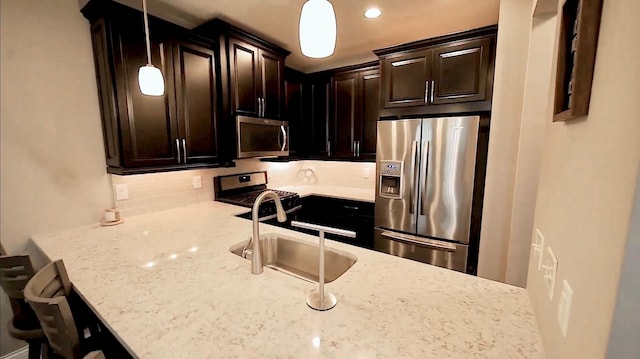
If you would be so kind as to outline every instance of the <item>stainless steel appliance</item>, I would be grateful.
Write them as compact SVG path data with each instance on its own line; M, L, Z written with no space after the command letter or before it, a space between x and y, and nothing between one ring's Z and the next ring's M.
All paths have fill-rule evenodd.
M377 136L377 177L375 213L374 248L379 251L464 272L466 272L473 196L477 144L480 118L476 116L386 121L379 121Z
M261 118L256 118L244 116L236 116L237 146L237 158L283 156L289 156L288 130L288 121L283 121Z
M264 170L259 172L247 173L234 175L220 176L214 178L214 192L215 200L244 207L252 207L258 196L267 190L267 174ZM271 190L277 194L286 213L291 213L301 208L299 202L299 196L297 193L277 190ZM277 212L275 204L273 200L267 200L262 203L259 208L259 214L260 220L267 220L276 217Z

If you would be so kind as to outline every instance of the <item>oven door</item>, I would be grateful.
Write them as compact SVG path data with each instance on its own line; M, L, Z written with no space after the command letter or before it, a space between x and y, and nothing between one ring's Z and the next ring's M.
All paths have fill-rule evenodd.
M378 251L450 269L462 272L466 272L468 250L468 246L463 244L447 242L443 241L376 228L374 231L374 249Z
M285 156L289 156L288 127L288 122L261 118L256 118L244 116L237 116L237 152L238 158L262 157Z

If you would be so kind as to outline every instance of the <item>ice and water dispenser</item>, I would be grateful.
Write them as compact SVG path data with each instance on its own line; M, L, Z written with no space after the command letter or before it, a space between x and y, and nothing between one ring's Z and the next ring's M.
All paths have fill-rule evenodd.
M402 188L404 180L402 175L403 171L403 161L380 161L379 190L379 195L388 198L401 198L402 194Z

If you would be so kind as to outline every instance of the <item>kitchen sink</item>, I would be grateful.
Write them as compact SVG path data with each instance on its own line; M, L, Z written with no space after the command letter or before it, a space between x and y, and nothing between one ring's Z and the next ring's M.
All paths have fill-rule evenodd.
M317 243L311 243L297 239L277 234L265 234L260 236L260 242L262 253L262 259L264 266L311 282L318 283L319 279L319 247ZM337 279L356 263L357 257L349 253L339 250L331 248L325 246L325 283L329 283ZM231 252L246 259L250 259L251 247L245 251L246 256L241 255L248 241L243 241L234 245L230 249Z

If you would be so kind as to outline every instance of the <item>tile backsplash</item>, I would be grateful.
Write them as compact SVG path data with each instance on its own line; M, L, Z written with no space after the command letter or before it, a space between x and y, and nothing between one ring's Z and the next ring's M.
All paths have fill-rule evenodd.
M196 203L213 200L213 178L216 176L267 170L269 187L275 187L291 185L328 185L361 188L375 188L375 163L314 161L301 161L284 163L274 162L263 162L251 159L238 161L236 167L179 171L126 176L112 175L115 199L115 185L126 184L128 188L128 199L115 201L116 207L120 208L123 218L131 216L173 208ZM194 190L193 179L197 175L201 177L202 187ZM367 171L370 178L364 178Z

